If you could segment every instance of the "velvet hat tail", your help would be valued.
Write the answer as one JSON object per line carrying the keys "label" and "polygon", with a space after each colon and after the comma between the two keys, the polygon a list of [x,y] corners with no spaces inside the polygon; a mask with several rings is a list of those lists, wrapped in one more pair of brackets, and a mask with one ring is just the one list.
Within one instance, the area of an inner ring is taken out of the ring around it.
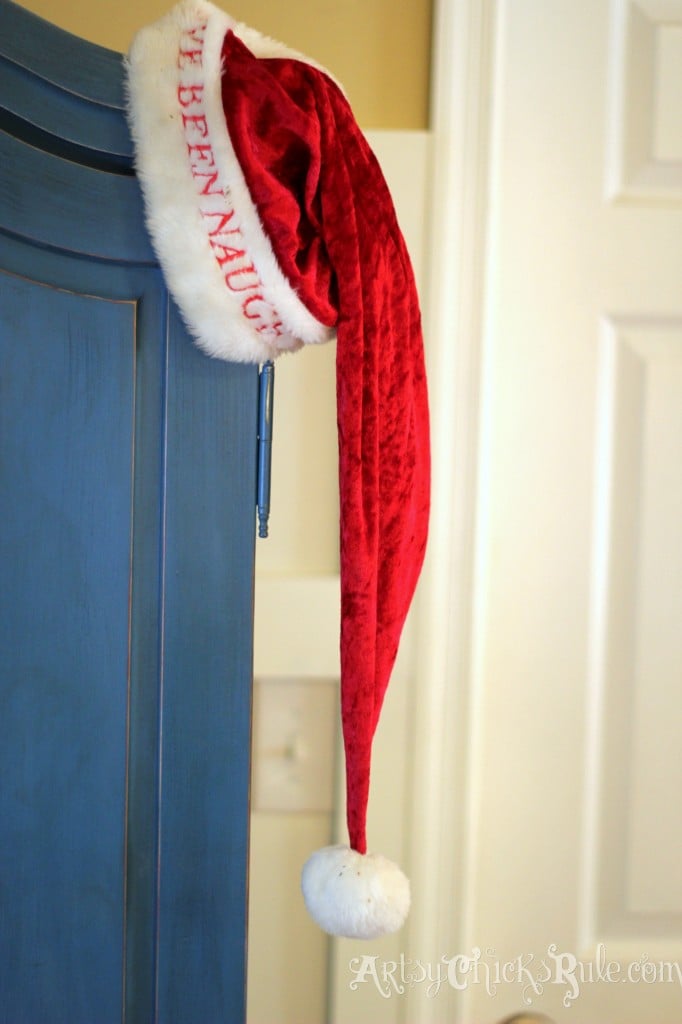
{"label": "velvet hat tail", "polygon": [[129,56],[130,118],[150,234],[170,288],[197,343],[211,356],[257,363],[336,336],[337,410],[339,457],[341,613],[341,712],[346,762],[348,846],[328,847],[312,855],[302,871],[302,888],[307,907],[319,925],[333,934],[370,938],[400,928],[410,906],[409,882],[397,866],[378,854],[367,853],[366,826],[372,744],[404,624],[424,558],[429,510],[429,418],[420,313],[412,268],[385,179],[339,85],[315,63],[237,22],[205,0],[184,0],[161,20],[138,34]]}

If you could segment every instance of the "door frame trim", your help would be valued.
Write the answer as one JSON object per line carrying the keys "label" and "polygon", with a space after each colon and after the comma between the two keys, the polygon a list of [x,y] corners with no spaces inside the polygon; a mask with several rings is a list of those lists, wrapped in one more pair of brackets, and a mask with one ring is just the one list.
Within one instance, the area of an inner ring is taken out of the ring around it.
{"label": "door frame trim", "polygon": [[[419,665],[414,711],[413,786],[410,811],[412,843],[410,864],[414,903],[409,922],[409,945],[414,955],[433,964],[465,948],[472,918],[475,876],[474,839],[476,807],[475,748],[479,685],[477,627],[480,617],[480,553],[476,546],[484,503],[480,479],[484,448],[483,395],[485,352],[485,286],[487,269],[494,59],[498,0],[435,0],[432,61],[432,158],[429,289],[425,304],[432,424],[433,489],[429,551],[419,594],[415,665]],[[444,1011],[442,998],[426,1000],[418,990],[407,989],[404,1019],[417,1024],[438,1024]],[[452,998],[453,1021],[463,1021],[462,1001],[454,990],[448,990],[448,1008]]]}

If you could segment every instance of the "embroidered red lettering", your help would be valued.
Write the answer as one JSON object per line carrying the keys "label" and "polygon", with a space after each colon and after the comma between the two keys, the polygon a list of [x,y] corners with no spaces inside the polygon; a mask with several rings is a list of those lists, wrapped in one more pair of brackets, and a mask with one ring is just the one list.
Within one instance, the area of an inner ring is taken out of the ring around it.
{"label": "embroidered red lettering", "polygon": [[245,250],[222,244],[210,239],[210,244],[216,257],[217,262],[221,267],[226,263],[231,262],[236,259],[240,259],[246,256]]}
{"label": "embroidered red lettering", "polygon": [[183,41],[187,40],[191,43],[195,43],[203,47],[204,39],[204,35],[207,27],[207,23],[203,23],[186,31],[184,35]]}
{"label": "embroidered red lettering", "polygon": [[251,296],[244,300],[242,304],[242,310],[245,316],[249,319],[261,319],[261,312],[259,308],[257,308],[253,311],[249,311],[252,304],[255,303],[263,304],[264,302],[263,296],[259,293]]}
{"label": "embroidered red lettering", "polygon": [[282,323],[279,321],[273,324],[263,324],[257,328],[257,332],[266,336],[269,337],[271,336],[277,338],[281,337],[283,333],[282,327]]}
{"label": "embroidered red lettering", "polygon": [[178,57],[178,68],[183,69],[191,65],[198,66],[202,66],[202,55],[203,51],[200,49],[194,49],[192,50],[180,50]]}
{"label": "embroidered red lettering", "polygon": [[206,144],[194,144],[187,142],[187,148],[191,158],[197,158],[192,160],[192,170],[197,163],[205,164],[212,167],[215,166],[215,162],[212,147],[210,143]]}
{"label": "embroidered red lettering", "polygon": [[[243,292],[258,287],[260,283],[257,273],[254,266],[251,263],[249,266],[229,271],[224,277],[226,285],[234,292]],[[238,279],[236,284],[233,283],[233,279]]]}
{"label": "embroidered red lettering", "polygon": [[202,138],[207,138],[209,133],[207,121],[205,115],[190,115],[182,114],[183,126],[187,132],[196,132]]}
{"label": "embroidered red lettering", "polygon": [[239,228],[236,225],[232,228],[226,231],[224,230],[227,224],[231,222],[235,215],[234,210],[230,210],[227,214],[221,211],[207,211],[202,209],[200,211],[202,218],[206,219],[210,218],[220,218],[220,222],[213,230],[209,231],[209,238],[219,235],[229,235],[240,234]]}
{"label": "embroidered red lettering", "polygon": [[259,326],[254,325],[258,333],[278,337],[282,335],[282,322],[277,320],[273,322],[272,318],[276,316],[274,309],[269,305],[261,294],[257,293],[245,299],[241,306],[243,314],[247,319],[260,322]]}
{"label": "embroidered red lettering", "polygon": [[237,296],[242,315],[256,335],[273,343],[284,334],[283,326],[275,309],[263,295],[263,286],[255,266],[250,262],[236,212],[232,205],[228,183],[223,179],[216,163],[209,124],[204,107],[204,85],[195,69],[203,67],[204,38],[207,25],[201,23],[184,31],[180,37],[177,61],[180,70],[177,96],[190,171],[195,183],[199,212],[206,226],[207,240],[222,274],[226,287]]}
{"label": "embroidered red lettering", "polygon": [[222,195],[222,191],[220,187],[214,188],[218,180],[218,173],[201,173],[192,165],[191,172],[195,180],[200,179],[208,179],[205,184],[200,190],[199,194],[204,196],[213,195]]}
{"label": "embroidered red lettering", "polygon": [[203,85],[184,85],[180,84],[177,90],[178,101],[182,107],[186,108],[195,104],[200,105],[202,102],[204,87]]}

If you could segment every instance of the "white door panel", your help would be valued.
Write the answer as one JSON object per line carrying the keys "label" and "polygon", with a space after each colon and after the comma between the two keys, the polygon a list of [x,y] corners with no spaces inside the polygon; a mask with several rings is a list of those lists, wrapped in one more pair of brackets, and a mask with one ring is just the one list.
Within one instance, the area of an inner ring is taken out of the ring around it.
{"label": "white door panel", "polygon": [[[682,89],[678,88],[682,50],[682,2],[653,0],[507,0],[497,5],[485,346],[476,639],[472,848],[468,941],[501,962],[534,953],[537,971],[551,944],[579,962],[564,984],[546,983],[526,1008],[580,1024],[672,1024],[682,1017],[682,984],[673,967],[654,983],[651,964],[682,960],[682,286]],[[466,987],[464,1021],[486,1024],[523,1009],[522,985],[499,984],[494,999],[482,984]],[[610,980],[589,981],[587,963],[601,956],[614,963]],[[570,1000],[572,978],[579,982],[579,995]]]}

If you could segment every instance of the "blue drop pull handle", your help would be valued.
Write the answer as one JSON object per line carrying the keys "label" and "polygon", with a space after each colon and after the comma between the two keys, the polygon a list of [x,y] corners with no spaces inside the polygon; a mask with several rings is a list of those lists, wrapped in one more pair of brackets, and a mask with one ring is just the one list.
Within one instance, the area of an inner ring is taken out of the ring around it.
{"label": "blue drop pull handle", "polygon": [[274,363],[268,360],[261,368],[259,378],[258,446],[258,471],[257,494],[258,537],[267,539],[270,510],[273,413],[274,385]]}

